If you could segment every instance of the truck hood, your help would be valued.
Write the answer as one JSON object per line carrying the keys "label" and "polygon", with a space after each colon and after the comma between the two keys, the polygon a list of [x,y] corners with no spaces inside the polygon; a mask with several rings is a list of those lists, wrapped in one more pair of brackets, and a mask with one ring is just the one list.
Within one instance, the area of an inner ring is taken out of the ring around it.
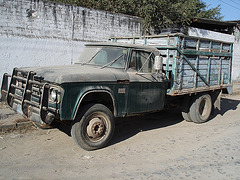
{"label": "truck hood", "polygon": [[128,80],[129,78],[127,74],[123,69],[118,69],[105,67],[102,70],[100,66],[84,65],[79,64],[75,64],[73,65],[56,66],[42,67],[30,67],[20,68],[21,70],[28,71],[32,71],[36,73],[36,75],[45,81],[52,82],[54,82],[58,84],[74,82],[88,82],[111,81],[124,80]]}

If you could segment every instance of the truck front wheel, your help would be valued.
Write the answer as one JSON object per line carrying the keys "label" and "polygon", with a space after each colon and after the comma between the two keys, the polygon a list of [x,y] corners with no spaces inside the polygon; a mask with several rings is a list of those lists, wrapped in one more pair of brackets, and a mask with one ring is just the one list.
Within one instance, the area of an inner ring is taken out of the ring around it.
{"label": "truck front wheel", "polygon": [[114,132],[115,126],[114,118],[112,112],[105,106],[101,104],[91,104],[82,108],[81,112],[76,118],[72,126],[71,133],[72,137],[77,145],[86,150],[92,150],[101,148],[105,146],[110,141],[112,137]]}
{"label": "truck front wheel", "polygon": [[208,94],[201,94],[203,95],[198,95],[194,97],[192,103],[190,107],[190,111],[189,112],[191,120],[196,123],[203,123],[209,120],[210,114],[211,116],[212,106],[212,100],[210,95]]}

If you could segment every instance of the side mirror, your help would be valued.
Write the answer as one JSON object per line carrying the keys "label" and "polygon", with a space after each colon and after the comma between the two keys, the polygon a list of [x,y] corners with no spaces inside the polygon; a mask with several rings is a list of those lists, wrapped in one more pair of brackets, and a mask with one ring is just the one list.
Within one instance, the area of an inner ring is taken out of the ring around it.
{"label": "side mirror", "polygon": [[154,70],[157,71],[162,72],[163,62],[163,57],[161,56],[155,56],[154,66]]}

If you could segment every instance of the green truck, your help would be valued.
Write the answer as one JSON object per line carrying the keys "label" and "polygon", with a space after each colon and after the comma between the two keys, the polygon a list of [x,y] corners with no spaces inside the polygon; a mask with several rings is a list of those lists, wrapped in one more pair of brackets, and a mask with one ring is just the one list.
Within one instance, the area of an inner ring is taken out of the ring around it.
{"label": "green truck", "polygon": [[[231,81],[232,55],[232,43],[209,39],[186,36],[180,33],[173,34],[139,37],[112,38],[110,42],[87,44],[83,52],[75,64],[67,66],[37,67],[14,68],[12,74],[4,74],[1,89],[1,101],[5,102],[15,111],[26,117],[42,128],[47,128],[55,122],[71,121],[71,135],[77,145],[86,150],[92,150],[104,147],[112,138],[115,127],[115,118],[133,116],[162,110],[166,108],[181,107],[183,117],[186,121],[200,123],[208,121],[213,109],[220,108],[221,93],[231,93],[232,86]],[[144,43],[139,46],[138,42]]]}

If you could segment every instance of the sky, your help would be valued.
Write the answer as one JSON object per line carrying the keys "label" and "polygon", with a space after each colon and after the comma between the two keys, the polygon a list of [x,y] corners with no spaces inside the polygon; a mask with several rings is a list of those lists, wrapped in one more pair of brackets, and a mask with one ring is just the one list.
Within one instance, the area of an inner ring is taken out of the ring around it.
{"label": "sky", "polygon": [[210,5],[209,8],[213,8],[219,5],[221,5],[221,12],[222,16],[224,16],[223,20],[226,21],[236,20],[240,20],[240,0],[201,0],[204,2],[208,5]]}

